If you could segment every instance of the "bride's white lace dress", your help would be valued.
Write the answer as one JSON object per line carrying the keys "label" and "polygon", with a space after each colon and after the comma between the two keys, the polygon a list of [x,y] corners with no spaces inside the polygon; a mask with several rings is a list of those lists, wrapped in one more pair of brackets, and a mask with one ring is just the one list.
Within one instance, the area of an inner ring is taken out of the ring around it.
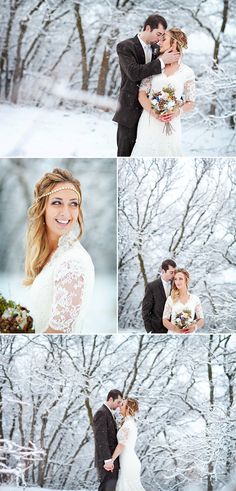
{"label": "bride's white lace dress", "polygon": [[175,320],[178,315],[185,310],[191,310],[191,316],[190,320],[194,322],[195,314],[197,319],[204,319],[204,316],[202,307],[201,302],[198,296],[193,294],[189,294],[188,302],[183,303],[178,299],[175,303],[170,295],[166,301],[163,314],[163,318],[171,319],[171,323],[175,324]]}
{"label": "bride's white lace dress", "polygon": [[135,451],[135,447],[137,436],[137,427],[133,417],[127,416],[123,425],[118,431],[117,436],[118,443],[122,443],[124,445],[124,449],[119,458],[120,464],[120,468],[119,475],[116,487],[116,491],[145,491],[141,483],[140,476],[141,469],[141,465],[140,461],[137,456]]}
{"label": "bride's white lace dress", "polygon": [[[138,125],[136,142],[131,155],[137,157],[182,156],[181,139],[181,120],[180,116],[175,117],[171,122],[173,129],[172,135],[166,135],[164,131],[164,123],[151,116],[148,111],[143,110]],[[175,88],[175,93],[178,100],[183,96],[184,102],[194,102],[195,98],[195,78],[193,70],[182,62],[175,73],[167,76],[163,71],[160,75],[156,75],[145,79],[141,82],[140,90],[145,90],[148,95],[159,91],[164,87],[170,85]]]}
{"label": "bride's white lace dress", "polygon": [[33,318],[33,324],[36,333],[41,333],[46,331],[48,327],[68,333],[83,333],[85,319],[91,299],[94,283],[94,267],[90,256],[71,231],[59,239],[58,247],[48,263],[44,267],[35,279],[31,287],[31,302],[30,311]]}

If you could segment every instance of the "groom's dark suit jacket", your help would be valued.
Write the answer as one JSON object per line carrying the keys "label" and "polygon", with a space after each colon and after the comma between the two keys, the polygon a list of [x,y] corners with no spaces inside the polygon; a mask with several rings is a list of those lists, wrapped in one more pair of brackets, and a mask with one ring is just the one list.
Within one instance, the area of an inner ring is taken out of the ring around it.
{"label": "groom's dark suit jacket", "polygon": [[[102,470],[104,465],[104,460],[110,459],[115,448],[117,444],[117,430],[115,421],[110,411],[104,403],[103,406],[96,412],[94,416],[93,423],[95,442],[95,465],[98,469]],[[115,470],[118,470],[119,466],[119,459],[116,459],[114,465],[115,463]]]}
{"label": "groom's dark suit jacket", "polygon": [[117,51],[119,59],[121,74],[121,84],[117,110],[113,118],[114,121],[126,127],[131,128],[136,125],[141,114],[142,108],[138,100],[138,93],[140,84],[143,79],[152,75],[159,74],[161,73],[161,63],[157,58],[159,51],[159,45],[152,46],[153,53],[151,62],[145,64],[145,53],[137,35],[134,37],[120,42],[117,46]]}
{"label": "groom's dark suit jacket", "polygon": [[153,333],[167,333],[168,331],[163,325],[162,321],[162,317],[166,300],[166,296],[161,277],[152,282],[148,283],[146,287],[145,294],[142,304],[142,314],[146,331]]}

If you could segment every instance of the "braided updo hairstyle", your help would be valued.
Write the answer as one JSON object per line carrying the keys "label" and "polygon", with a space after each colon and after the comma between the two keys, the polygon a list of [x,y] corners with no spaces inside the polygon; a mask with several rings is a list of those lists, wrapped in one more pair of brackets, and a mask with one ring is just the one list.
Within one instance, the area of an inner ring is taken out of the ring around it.
{"label": "braided updo hairstyle", "polygon": [[176,27],[173,27],[167,31],[170,33],[171,39],[170,44],[173,45],[174,40],[176,40],[177,44],[177,51],[181,53],[183,48],[186,49],[188,48],[188,43],[186,34],[180,29]]}
{"label": "braided updo hairstyle", "polygon": [[137,400],[132,398],[127,398],[126,401],[126,407],[128,415],[132,416],[136,415],[134,414],[139,411],[139,404]]}

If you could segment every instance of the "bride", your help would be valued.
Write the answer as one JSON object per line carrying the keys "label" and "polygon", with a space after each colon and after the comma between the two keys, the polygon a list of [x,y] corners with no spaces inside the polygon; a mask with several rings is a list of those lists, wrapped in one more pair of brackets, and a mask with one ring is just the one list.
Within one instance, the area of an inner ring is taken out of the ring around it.
{"label": "bride", "polygon": [[26,249],[25,272],[25,285],[31,285],[31,313],[34,322],[33,326],[36,333],[63,333],[82,332],[83,324],[91,298],[94,281],[94,268],[91,258],[79,241],[83,231],[82,197],[80,183],[68,170],[56,168],[51,172],[46,173],[35,186],[34,201],[28,212],[29,218]]}
{"label": "bride", "polygon": [[[190,277],[188,271],[182,268],[175,269],[175,272],[171,294],[166,301],[163,314],[163,324],[171,333],[191,333],[196,331],[196,329],[204,326],[204,315],[199,297],[188,292],[189,281]],[[187,327],[181,327],[187,325]]]}
{"label": "bride", "polygon": [[[166,65],[161,74],[144,79],[141,83],[139,91],[139,101],[144,110],[141,115],[138,125],[136,142],[131,156],[153,157],[168,156],[182,156],[181,141],[181,117],[185,112],[189,112],[194,108],[195,92],[195,79],[193,70],[189,67],[180,61],[170,65]],[[170,86],[175,89],[175,95],[178,100],[182,99],[183,104],[176,110],[164,115],[157,114],[151,104],[150,97],[164,88]],[[183,48],[187,48],[187,36],[178,28],[173,28],[165,32],[164,39],[159,41],[161,53],[169,49],[173,51],[182,53]],[[172,134],[166,134],[165,129],[165,123],[170,123],[172,127]]]}
{"label": "bride", "polygon": [[135,452],[135,445],[137,437],[137,427],[134,418],[135,413],[139,410],[139,406],[136,400],[128,397],[122,404],[120,410],[121,413],[124,418],[124,423],[118,431],[117,436],[118,444],[113,453],[112,457],[113,463],[117,457],[119,457],[120,467],[119,475],[115,491],[145,491],[141,483],[140,476],[141,468],[141,464]]}

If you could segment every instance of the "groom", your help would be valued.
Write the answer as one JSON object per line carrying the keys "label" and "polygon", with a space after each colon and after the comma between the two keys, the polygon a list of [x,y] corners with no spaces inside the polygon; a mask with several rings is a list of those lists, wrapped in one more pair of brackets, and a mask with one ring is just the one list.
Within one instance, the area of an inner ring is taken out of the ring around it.
{"label": "groom", "polygon": [[152,282],[147,284],[144,298],[142,304],[142,314],[145,328],[148,333],[166,333],[169,331],[163,326],[162,319],[165,303],[167,298],[170,294],[171,290],[171,284],[174,276],[176,264],[172,259],[167,259],[162,262],[161,269],[161,273],[160,277]]}
{"label": "groom", "polygon": [[144,24],[143,31],[132,38],[120,42],[117,46],[117,50],[121,73],[121,85],[118,103],[118,107],[113,119],[118,125],[117,136],[118,156],[130,156],[136,140],[137,127],[140,116],[142,112],[142,108],[138,100],[139,85],[144,78],[161,73],[166,64],[173,63],[179,59],[179,53],[164,52],[161,57],[157,57],[159,53],[159,47],[157,44],[163,37],[167,24],[166,20],[161,16],[157,14],[153,14],[148,17]]}
{"label": "groom", "polygon": [[[119,408],[122,402],[122,394],[119,390],[115,389],[108,393],[106,402],[102,406],[94,415],[93,424],[95,443],[95,466],[97,467],[98,475],[100,483],[98,491],[115,491],[119,469],[119,459],[115,460],[114,465],[111,458],[117,444],[117,429],[115,420],[113,415],[113,411],[118,408]],[[104,469],[104,465],[106,465],[107,470]]]}

